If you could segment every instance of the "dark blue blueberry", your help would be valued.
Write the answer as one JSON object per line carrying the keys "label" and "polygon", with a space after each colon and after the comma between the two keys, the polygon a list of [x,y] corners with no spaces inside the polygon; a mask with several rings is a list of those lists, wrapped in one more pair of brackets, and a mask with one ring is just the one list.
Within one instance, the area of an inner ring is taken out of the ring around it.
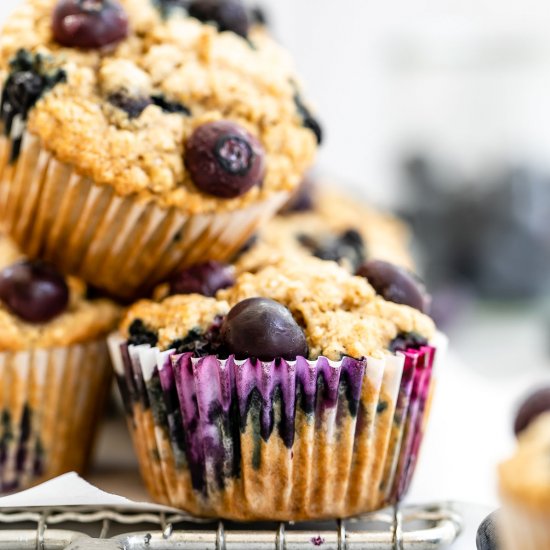
{"label": "dark blue blueberry", "polygon": [[390,351],[394,352],[401,351],[403,352],[409,349],[413,349],[418,350],[424,346],[429,345],[427,339],[420,335],[416,333],[412,332],[406,333],[400,333],[397,337],[393,339],[389,346]]}
{"label": "dark blue blueberry", "polygon": [[151,97],[152,103],[161,108],[164,112],[173,114],[174,113],[178,113],[189,116],[191,113],[190,109],[181,103],[168,101],[164,96],[160,95],[155,95]]}
{"label": "dark blue blueberry", "polygon": [[128,345],[141,345],[148,344],[153,347],[157,346],[158,339],[158,335],[156,332],[149,330],[141,319],[135,319],[129,327],[129,331]]}
{"label": "dark blue blueberry", "polygon": [[256,358],[266,362],[281,358],[294,361],[298,356],[308,357],[308,347],[304,332],[296,322],[288,309],[281,304],[271,299],[257,297],[247,299],[234,306],[229,313],[223,323],[222,330],[222,337],[229,353],[235,355],[237,359]]}
{"label": "dark blue blueberry", "polygon": [[191,266],[175,274],[169,281],[170,287],[170,294],[200,294],[209,297],[213,297],[219,290],[231,287],[235,284],[235,272],[233,267],[228,264],[215,261],[209,261],[204,263]]}
{"label": "dark blue blueberry", "polygon": [[9,310],[23,320],[30,323],[46,323],[65,311],[69,303],[69,289],[64,277],[49,264],[35,260],[25,260],[5,268],[0,274],[0,299]]}
{"label": "dark blue blueberry", "polygon": [[476,542],[477,550],[499,550],[500,548],[499,540],[497,530],[497,512],[493,512],[481,523],[478,529],[476,537]]}
{"label": "dark blue blueberry", "polygon": [[550,411],[550,387],[546,387],[538,390],[528,396],[528,398],[524,400],[516,415],[514,426],[515,435],[518,435],[526,429],[536,418],[545,413]]}
{"label": "dark blue blueberry", "polygon": [[300,185],[297,190],[280,212],[283,215],[310,211],[314,210],[315,206],[314,193],[315,195],[315,182],[309,178],[306,178]]}
{"label": "dark blue blueberry", "polygon": [[127,113],[128,117],[132,119],[134,118],[138,118],[147,107],[154,102],[148,97],[132,97],[123,91],[109,95],[108,99],[109,103]]}
{"label": "dark blue blueberry", "polygon": [[318,145],[322,144],[323,140],[323,130],[321,125],[318,120],[314,117],[308,107],[304,103],[300,95],[297,93],[294,98],[297,109],[302,120],[303,126],[311,130],[315,135]]}
{"label": "dark blue blueberry", "polygon": [[263,26],[269,26],[269,19],[264,8],[261,6],[257,5],[250,8],[250,19],[252,24]]}
{"label": "dark blue blueberry", "polygon": [[300,243],[309,250],[315,256],[323,260],[339,262],[348,261],[354,273],[364,263],[366,256],[365,244],[360,234],[354,229],[349,229],[338,235],[319,235],[315,236],[307,234],[301,234],[297,237]]}
{"label": "dark blue blueberry", "polygon": [[222,316],[217,316],[214,320],[213,324],[205,331],[198,327],[191,330],[184,338],[173,341],[168,347],[168,349],[174,349],[178,354],[191,353],[196,357],[203,357],[211,355],[216,355],[224,357],[228,355],[223,348],[221,333],[221,329],[223,320]]}
{"label": "dark blue blueberry", "polygon": [[57,84],[66,80],[66,75],[64,71],[60,70],[47,71],[44,65],[44,57],[40,54],[34,55],[25,50],[19,50],[14,58],[10,63],[10,71],[7,79],[3,87],[0,105],[0,115],[3,125],[5,135],[13,138],[11,157],[12,162],[18,157],[21,143],[21,135],[11,136],[14,118],[18,115],[23,122],[27,120],[29,112],[45,92]]}
{"label": "dark blue blueberry", "polygon": [[408,305],[426,314],[429,310],[431,299],[427,293],[423,284],[416,276],[405,269],[385,261],[377,260],[370,260],[361,266],[357,271],[357,275],[365,277],[377,293],[382,296],[385,300],[399,304]]}
{"label": "dark blue blueberry", "polygon": [[128,18],[124,10],[117,0],[59,0],[53,12],[52,29],[55,40],[63,46],[87,49],[94,49],[117,44],[128,36],[129,28]]}
{"label": "dark blue blueberry", "polygon": [[192,0],[189,5],[188,10],[189,15],[206,23],[214,23],[218,28],[220,32],[229,31],[233,32],[245,38],[248,34],[250,23],[246,8],[241,0]]}
{"label": "dark blue blueberry", "polygon": [[257,138],[240,126],[227,120],[222,120],[204,124],[198,127],[189,138],[186,145],[185,164],[196,187],[205,193],[222,198],[233,198],[243,195],[253,187],[262,184],[265,173],[265,152],[262,145]]}

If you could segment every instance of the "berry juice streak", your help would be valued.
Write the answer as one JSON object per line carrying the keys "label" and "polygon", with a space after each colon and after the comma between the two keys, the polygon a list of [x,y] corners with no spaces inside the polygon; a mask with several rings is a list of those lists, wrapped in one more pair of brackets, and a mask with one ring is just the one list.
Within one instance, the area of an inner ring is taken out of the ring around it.
{"label": "berry juice streak", "polygon": [[[263,362],[255,360],[235,361],[233,357],[221,362],[214,355],[195,360],[190,353],[179,355],[161,354],[162,359],[145,381],[141,367],[139,348],[123,344],[121,348],[125,374],[118,379],[126,402],[137,403],[145,410],[150,408],[157,427],[165,427],[176,463],[189,469],[194,489],[205,494],[215,478],[218,489],[223,489],[226,476],[238,477],[240,473],[241,451],[241,436],[253,424],[255,436],[267,442],[275,431],[289,450],[293,447],[295,436],[295,417],[297,408],[308,414],[337,407],[341,387],[345,387],[346,412],[355,417],[358,410],[367,361],[344,358],[337,368],[323,357],[312,363],[301,357],[292,363],[282,360]],[[409,485],[422,437],[423,424],[435,349],[425,346],[420,351],[408,350],[405,354],[405,362],[393,424],[393,433],[385,469],[383,490],[387,501],[400,499]],[[279,419],[275,424],[275,410],[280,410]]]}

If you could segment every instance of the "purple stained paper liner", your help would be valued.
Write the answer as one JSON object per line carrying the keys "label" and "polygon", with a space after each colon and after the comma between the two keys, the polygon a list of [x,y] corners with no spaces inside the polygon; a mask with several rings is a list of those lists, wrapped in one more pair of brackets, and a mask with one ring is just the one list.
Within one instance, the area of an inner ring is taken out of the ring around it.
{"label": "purple stained paper liner", "polygon": [[24,489],[67,472],[74,471],[82,473],[87,465],[105,400],[111,387],[112,375],[106,344],[102,341],[62,348],[42,349],[18,352],[0,352],[0,466],[0,494]]}
{"label": "purple stained paper liner", "polygon": [[347,357],[336,363],[321,357],[316,362],[300,358],[293,362],[278,360],[273,362],[221,360],[213,356],[195,360],[190,354],[178,355],[145,346],[128,346],[116,335],[110,339],[111,352],[143,478],[153,497],[159,502],[184,509],[198,516],[220,517],[237,520],[293,520],[344,517],[378,509],[403,496],[408,486],[421,442],[436,349],[429,346],[381,358],[353,359]]}

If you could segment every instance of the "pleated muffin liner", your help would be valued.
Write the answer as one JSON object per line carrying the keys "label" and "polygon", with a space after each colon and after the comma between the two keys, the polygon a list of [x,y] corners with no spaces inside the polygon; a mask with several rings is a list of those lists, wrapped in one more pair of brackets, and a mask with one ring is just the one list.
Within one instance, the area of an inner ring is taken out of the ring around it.
{"label": "pleated muffin liner", "polygon": [[106,343],[102,341],[60,348],[0,353],[0,492],[4,493],[22,489],[70,471],[83,472],[90,457],[96,429],[113,378]]}
{"label": "pleated muffin liner", "polygon": [[409,486],[424,431],[434,379],[434,362],[439,343],[385,357],[360,360],[348,358],[335,362],[322,357],[315,361],[299,358],[295,361],[220,360],[214,356],[197,359],[188,354],[180,355],[145,346],[129,346],[115,333],[108,341],[143,478],[153,499],[203,517],[220,517],[235,520],[299,520],[344,517],[379,509],[402,498]]}
{"label": "pleated muffin liner", "polygon": [[291,195],[285,191],[250,206],[234,211],[187,215],[176,208],[162,208],[154,202],[141,199],[136,195],[118,196],[110,185],[101,186],[78,174],[75,168],[59,161],[45,149],[40,139],[13,123],[12,138],[0,137],[0,216],[5,229],[28,256],[46,259],[54,263],[64,272],[73,274],[122,298],[132,298],[147,291],[181,267],[208,260],[227,261],[240,250],[262,222],[275,214]]}
{"label": "pleated muffin liner", "polygon": [[505,499],[501,509],[498,514],[498,524],[499,540],[503,550],[546,550],[550,549],[550,510],[544,511],[537,511]]}

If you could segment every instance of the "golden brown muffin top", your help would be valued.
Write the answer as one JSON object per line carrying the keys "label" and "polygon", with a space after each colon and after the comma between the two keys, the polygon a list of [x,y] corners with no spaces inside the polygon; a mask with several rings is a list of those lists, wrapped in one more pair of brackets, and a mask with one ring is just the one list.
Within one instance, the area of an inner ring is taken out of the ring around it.
{"label": "golden brown muffin top", "polygon": [[[104,299],[90,300],[86,299],[86,285],[81,281],[71,277],[66,279],[70,290],[69,305],[65,311],[48,322],[43,324],[32,324],[24,321],[14,314],[0,301],[0,351],[23,351],[28,349],[62,347],[80,343],[90,342],[105,336],[115,327],[120,317],[121,309],[112,302]],[[0,236],[0,271],[13,264],[25,258],[8,237]]]}
{"label": "golden brown muffin top", "polygon": [[361,201],[327,186],[320,186],[312,191],[312,210],[292,212],[272,219],[260,232],[254,245],[236,260],[235,265],[238,272],[254,271],[282,258],[293,256],[298,258],[315,254],[311,247],[317,246],[321,247],[321,253],[328,248],[343,248],[344,257],[338,262],[351,271],[355,271],[345,256],[345,242],[337,243],[348,230],[356,231],[360,236],[365,259],[383,260],[408,269],[414,269],[414,264],[408,249],[410,237],[407,227],[399,220],[389,214],[376,210]]}
{"label": "golden brown muffin top", "polygon": [[139,320],[146,329],[157,336],[159,348],[169,349],[175,340],[183,339],[193,330],[201,333],[208,330],[215,321],[216,316],[223,316],[236,304],[247,298],[260,297],[273,299],[288,308],[296,321],[304,331],[309,348],[310,358],[315,359],[321,355],[333,360],[340,360],[344,355],[358,358],[388,353],[391,341],[401,333],[416,333],[429,340],[435,335],[435,326],[429,317],[410,307],[389,302],[377,295],[366,279],[351,275],[336,263],[323,261],[312,257],[305,257],[299,262],[281,260],[275,265],[270,265],[254,273],[241,273],[233,287],[218,292],[214,299],[194,294],[168,297],[161,302],[143,301],[137,303],[129,309],[121,326],[122,334],[128,338],[131,325]]}
{"label": "golden brown muffin top", "polygon": [[539,417],[519,437],[517,449],[513,457],[501,465],[499,470],[500,486],[500,491],[503,498],[517,504],[526,506],[534,511],[550,513],[550,412]]}
{"label": "golden brown muffin top", "polygon": [[[51,26],[52,12],[58,0],[27,0],[7,21],[0,38],[0,64],[2,80],[7,78],[10,61],[20,49],[53,57],[47,63],[66,72],[67,82],[58,83],[41,98],[29,114],[28,127],[58,159],[75,166],[77,171],[101,185],[111,185],[120,196],[135,193],[147,200],[152,199],[165,206],[175,206],[189,213],[236,209],[256,202],[277,192],[295,189],[313,160],[317,146],[315,134],[303,125],[303,115],[296,103],[297,79],[287,54],[261,29],[252,29],[247,40],[232,32],[220,32],[215,28],[177,11],[164,18],[151,0],[120,0],[128,16],[131,34],[115,48],[86,51],[59,46],[53,38]],[[193,130],[204,123],[223,119],[237,123],[259,139],[266,152],[266,174],[262,187],[257,186],[238,198],[222,199],[200,192],[193,183],[184,162],[186,142]],[[154,104],[149,105],[134,119],[124,110],[113,105],[107,98],[117,94],[132,99],[159,97],[188,109],[191,114],[171,113]]]}

